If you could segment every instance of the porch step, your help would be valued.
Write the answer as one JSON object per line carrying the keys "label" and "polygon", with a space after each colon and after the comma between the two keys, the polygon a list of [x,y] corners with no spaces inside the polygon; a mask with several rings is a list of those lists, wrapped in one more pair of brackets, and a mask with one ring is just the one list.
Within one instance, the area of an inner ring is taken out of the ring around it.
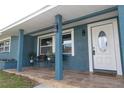
{"label": "porch step", "polygon": [[115,76],[116,78],[117,74],[115,71],[108,71],[98,70],[100,71],[96,70],[93,72],[93,74],[106,76],[113,76],[111,77]]}

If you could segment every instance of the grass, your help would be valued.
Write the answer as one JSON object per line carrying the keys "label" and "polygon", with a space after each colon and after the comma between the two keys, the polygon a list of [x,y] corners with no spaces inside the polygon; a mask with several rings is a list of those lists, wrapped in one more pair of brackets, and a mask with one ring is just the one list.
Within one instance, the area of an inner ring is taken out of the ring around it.
{"label": "grass", "polygon": [[8,73],[1,70],[0,71],[0,88],[31,88],[37,85],[38,83],[37,82],[30,79],[26,77],[24,77],[17,75]]}

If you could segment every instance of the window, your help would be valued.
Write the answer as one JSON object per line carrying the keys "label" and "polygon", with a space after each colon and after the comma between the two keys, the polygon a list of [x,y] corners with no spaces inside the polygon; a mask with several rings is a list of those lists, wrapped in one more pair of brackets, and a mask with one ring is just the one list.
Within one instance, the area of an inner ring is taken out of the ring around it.
{"label": "window", "polygon": [[62,38],[63,38],[63,54],[72,54],[72,46],[71,33],[66,33],[68,34],[64,34]]}
{"label": "window", "polygon": [[[50,53],[48,52],[53,53],[55,52],[55,34],[53,33],[51,34],[49,34],[38,37],[38,44],[37,51],[37,55],[47,55],[47,53]],[[72,29],[67,30],[63,31],[62,39],[63,49],[63,54],[72,54],[70,55],[74,56],[74,30]]]}
{"label": "window", "polygon": [[98,40],[99,49],[104,52],[105,50],[106,52],[107,46],[107,37],[105,32],[102,31],[99,33]]}
{"label": "window", "polygon": [[0,41],[0,53],[5,52],[9,52],[10,50],[10,39],[8,39],[6,40]]}
{"label": "window", "polygon": [[0,42],[0,53],[4,51],[4,42]]}
{"label": "window", "polygon": [[52,37],[50,37],[48,38],[40,39],[40,55],[47,55],[47,53],[52,53]]}

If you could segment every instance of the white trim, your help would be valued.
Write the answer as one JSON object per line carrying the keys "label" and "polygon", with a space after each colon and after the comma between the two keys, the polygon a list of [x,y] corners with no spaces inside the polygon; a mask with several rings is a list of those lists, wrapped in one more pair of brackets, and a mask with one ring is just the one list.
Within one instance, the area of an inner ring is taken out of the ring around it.
{"label": "white trim", "polygon": [[117,64],[117,71],[118,75],[122,75],[122,70],[121,59],[120,50],[119,37],[118,28],[117,21],[116,19],[113,23],[114,27],[114,34],[115,40],[114,38],[115,42],[115,51]]}
{"label": "white trim", "polygon": [[39,56],[39,36],[37,39],[37,56]]}
{"label": "white trim", "polygon": [[72,56],[76,55],[75,54],[75,52],[74,49],[75,51],[74,44],[74,28],[71,32],[71,36],[72,44]]}
{"label": "white trim", "polygon": [[11,48],[11,37],[9,37],[10,41],[9,47],[9,51],[7,52],[10,52]]}
{"label": "white trim", "polygon": [[50,34],[47,34],[43,35],[37,37],[39,38],[45,38],[50,37],[56,34],[52,33],[51,34],[49,33]]}
{"label": "white trim", "polygon": [[39,37],[37,37],[37,56],[39,56]]}
{"label": "white trim", "polygon": [[91,37],[91,27],[92,26],[88,25],[88,43],[89,55],[89,71],[92,72],[93,72],[93,64],[92,59],[93,61],[92,54],[92,44],[91,40],[92,42]]}
{"label": "white trim", "polygon": [[[71,55],[74,56],[75,55],[74,46],[74,28],[72,28],[70,29],[65,30],[61,33],[65,34],[67,33],[71,33],[72,46],[72,51]],[[71,54],[69,53],[62,53],[65,54]]]}
{"label": "white trim", "polygon": [[122,75],[122,68],[121,64],[122,66],[121,62],[120,53],[119,47],[120,49],[119,39],[118,32],[117,19],[112,19],[104,21],[103,21],[90,24],[88,24],[88,40],[89,54],[89,71],[92,72],[93,72],[93,64],[92,49],[92,39],[91,41],[92,34],[91,36],[92,32],[91,34],[91,28],[98,25],[108,24],[109,23],[113,24],[114,28],[114,39],[115,37],[114,42],[116,55],[115,53],[116,56],[117,68],[117,73],[118,75]]}
{"label": "white trim", "polygon": [[53,46],[52,49],[54,54],[55,52],[55,36],[56,35],[52,36],[52,42]]}
{"label": "white trim", "polygon": [[[39,54],[42,54],[40,53],[41,51],[40,51],[41,46],[39,45],[39,41],[40,39],[45,39],[45,38],[52,38],[52,40],[53,40],[53,38],[52,35],[44,35],[44,36],[40,36],[38,37],[38,46],[37,47],[38,47],[38,50],[37,53],[39,57]],[[42,47],[49,47],[49,46],[53,46],[53,45],[46,45],[46,46],[42,46]],[[52,48],[52,52],[53,52],[53,48]],[[52,42],[53,42],[53,41]],[[40,52],[39,51],[40,51]]]}
{"label": "white trim", "polygon": [[0,42],[5,42],[3,41],[9,40],[9,44],[10,42],[9,46],[9,50],[7,51],[3,50],[5,51],[1,52],[0,53],[10,52],[11,44],[11,37],[6,37],[8,38],[0,39]]}
{"label": "white trim", "polygon": [[[53,43],[53,47],[52,50],[54,54],[55,52],[55,33],[52,33],[43,35],[37,37],[37,56],[39,56],[39,49],[40,51],[39,46],[39,39],[41,38],[44,39],[42,38],[52,37],[53,42],[52,40]],[[74,29],[72,28],[73,29],[68,29],[63,31],[62,34],[71,33],[72,47],[72,51],[71,55],[74,56]]]}
{"label": "white trim", "polygon": [[39,47],[40,49],[39,44],[39,39],[42,38],[43,39],[48,37],[52,37],[53,39],[52,35],[53,37],[54,33],[50,34],[49,34],[38,36],[37,39],[37,56],[39,56],[39,49],[40,51]]}
{"label": "white trim", "polygon": [[70,29],[65,30],[61,33],[65,34],[63,33],[69,33],[73,31],[75,29],[72,28]]}
{"label": "white trim", "polygon": [[10,39],[11,41],[11,37],[6,37],[8,38],[0,39],[0,42]]}

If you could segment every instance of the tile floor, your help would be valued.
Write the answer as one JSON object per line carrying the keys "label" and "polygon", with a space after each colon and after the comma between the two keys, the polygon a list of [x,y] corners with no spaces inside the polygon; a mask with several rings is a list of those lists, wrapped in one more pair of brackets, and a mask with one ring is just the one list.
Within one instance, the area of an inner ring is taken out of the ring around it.
{"label": "tile floor", "polygon": [[53,69],[48,68],[28,67],[29,68],[24,68],[22,72],[16,72],[16,70],[14,69],[5,70],[6,72],[13,73],[24,76],[28,77],[35,80],[41,84],[50,88],[61,88],[59,87],[64,88],[78,88],[76,87],[81,88],[115,88],[113,87],[118,88],[123,88],[124,86],[124,78],[122,76],[118,76],[102,74],[96,74],[85,72],[80,72],[68,70],[64,70],[64,79],[59,81],[55,80],[54,79],[55,73]]}

